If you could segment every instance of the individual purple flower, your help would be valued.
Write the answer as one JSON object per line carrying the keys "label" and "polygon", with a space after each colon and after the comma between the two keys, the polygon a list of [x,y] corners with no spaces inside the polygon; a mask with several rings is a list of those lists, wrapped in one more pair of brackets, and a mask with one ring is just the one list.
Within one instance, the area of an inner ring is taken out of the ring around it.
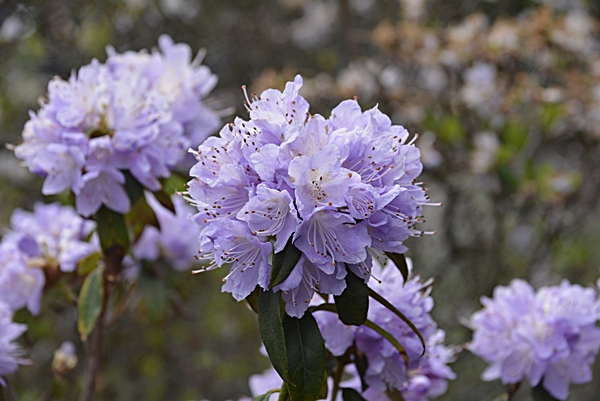
{"label": "individual purple flower", "polygon": [[508,287],[498,286],[494,291],[493,298],[481,297],[484,308],[473,315],[469,322],[469,327],[474,330],[473,340],[466,347],[490,364],[481,376],[485,380],[494,380],[499,378],[504,384],[517,383],[526,379],[533,388],[541,384],[554,398],[562,400],[568,397],[570,383],[583,383],[591,381],[592,377],[591,367],[600,348],[600,328],[595,327],[600,314],[600,303],[594,290],[570,283],[564,279],[559,286],[543,287],[536,292],[529,284],[522,280],[514,279]]}
{"label": "individual purple flower", "polygon": [[3,303],[13,311],[20,309],[26,306],[32,314],[37,315],[40,310],[41,299],[45,282],[45,276],[41,268],[37,266],[29,264],[30,259],[24,252],[20,250],[19,244],[14,236],[9,235],[3,239],[0,245],[0,303]]}
{"label": "individual purple flower", "polygon": [[12,323],[12,309],[6,304],[0,301],[0,386],[7,385],[1,377],[13,373],[17,370],[19,365],[26,362],[23,358],[23,351],[14,341],[27,329],[27,325]]}
{"label": "individual purple flower", "polygon": [[[403,127],[392,125],[391,120],[376,108],[363,112],[355,99],[344,101],[333,110],[330,118],[309,114],[309,104],[299,94],[303,79],[298,75],[293,82],[288,82],[283,92],[270,89],[251,99],[246,95],[246,107],[250,114],[249,121],[238,118],[221,130],[219,137],[207,139],[196,151],[191,150],[198,162],[191,170],[186,199],[199,210],[193,219],[203,228],[202,249],[206,255],[221,248],[219,235],[207,235],[230,220],[265,246],[272,244],[271,252],[280,253],[290,240],[303,253],[289,277],[280,285],[290,316],[302,316],[315,291],[336,296],[345,288],[346,265],[361,270],[366,281],[370,278],[371,258],[368,253],[380,255],[384,252],[402,253],[407,249],[402,243],[410,236],[421,236],[428,233],[417,229],[423,206],[430,201],[426,192],[416,180],[422,169],[419,151],[409,139],[409,134]],[[256,276],[248,274],[237,278],[245,281],[244,288],[253,288],[262,284],[253,280]],[[271,266],[267,261],[264,280],[269,281]]]}
{"label": "individual purple flower", "polygon": [[328,350],[335,356],[344,355],[348,348],[354,345],[368,359],[368,368],[363,378],[369,387],[363,394],[366,400],[389,400],[385,394],[387,389],[399,390],[405,400],[422,401],[441,395],[447,390],[447,380],[455,379],[455,375],[447,365],[453,360],[454,350],[443,345],[445,335],[429,314],[433,306],[433,301],[429,294],[431,281],[421,282],[418,277],[413,277],[405,283],[399,270],[390,262],[383,269],[378,262],[373,262],[371,272],[378,280],[369,281],[369,286],[385,298],[409,319],[421,333],[427,345],[425,355],[421,356],[423,347],[417,335],[406,323],[385,307],[371,299],[367,318],[391,334],[405,348],[408,358],[408,370],[400,353],[390,342],[373,330],[365,326],[347,326],[342,323],[337,315],[327,312],[316,312],[315,315]]}
{"label": "individual purple flower", "polygon": [[192,61],[190,47],[184,44],[174,44],[170,37],[162,35],[159,39],[159,49],[150,54],[144,52],[119,54],[110,48],[106,65],[93,60],[91,64],[82,67],[66,81],[56,78],[49,83],[47,99],[41,102],[41,109],[36,113],[32,112],[23,132],[23,142],[14,147],[15,154],[22,159],[32,172],[45,178],[42,192],[47,195],[55,194],[69,188],[74,192],[78,212],[87,217],[96,212],[102,204],[120,213],[126,213],[131,207],[123,186],[125,179],[123,171],[129,171],[137,181],[150,190],[155,191],[161,189],[160,178],[165,178],[184,158],[186,149],[201,142],[218,126],[220,120],[217,114],[203,104],[202,100],[216,83],[216,78],[207,67],[200,65],[200,59]]}
{"label": "individual purple flower", "polygon": [[11,235],[16,237],[19,248],[27,257],[30,261],[29,263],[44,267],[56,268],[63,272],[73,272],[79,262],[94,253],[99,251],[99,246],[96,237],[89,238],[95,229],[96,225],[94,221],[84,219],[75,212],[71,207],[61,205],[57,203],[49,204],[35,203],[33,212],[27,212],[17,208],[11,217],[12,231]]}
{"label": "individual purple flower", "polygon": [[172,201],[175,208],[175,214],[160,204],[153,195],[146,193],[146,200],[154,212],[160,227],[146,226],[139,239],[134,246],[133,251],[135,257],[140,260],[156,261],[161,256],[177,270],[181,271],[189,268],[194,259],[194,255],[198,249],[198,242],[197,238],[200,230],[197,224],[187,217],[194,211],[180,196],[173,196]]}

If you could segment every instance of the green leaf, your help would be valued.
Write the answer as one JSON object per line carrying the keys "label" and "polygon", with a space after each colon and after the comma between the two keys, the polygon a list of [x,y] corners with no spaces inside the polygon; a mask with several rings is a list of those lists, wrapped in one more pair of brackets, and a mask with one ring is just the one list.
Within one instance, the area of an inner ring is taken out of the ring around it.
{"label": "green leaf", "polygon": [[186,187],[186,183],[191,179],[186,175],[182,174],[175,171],[173,171],[169,177],[160,180],[163,190],[169,196],[174,194],[178,192],[184,191]]}
{"label": "green leaf", "polygon": [[146,307],[149,315],[152,320],[161,320],[165,315],[169,306],[168,297],[168,290],[162,280],[158,278],[142,277],[139,282],[139,289]]}
{"label": "green leaf", "polygon": [[121,171],[125,177],[125,189],[128,196],[133,205],[139,198],[143,196],[144,192],[144,188],[142,184],[132,175],[130,171],[126,170]]}
{"label": "green leaf", "polygon": [[393,262],[400,272],[403,278],[404,283],[406,283],[408,279],[409,273],[408,265],[404,254],[399,254],[390,252],[386,252],[386,256]]}
{"label": "green leaf", "polygon": [[324,371],[322,383],[320,392],[317,399],[321,400],[322,399],[327,399],[328,391],[329,391],[328,387],[328,383],[327,380],[328,376],[326,371]]}
{"label": "green leaf", "polygon": [[373,322],[368,319],[364,324],[365,326],[370,328],[379,334],[386,339],[397,349],[401,356],[404,360],[408,370],[408,362],[409,362],[407,354],[404,348],[397,340],[397,339],[384,329],[379,326]]}
{"label": "green leaf", "polygon": [[335,302],[340,320],[345,324],[358,326],[363,324],[367,318],[369,303],[369,288],[362,278],[360,278],[351,272],[348,272],[346,279],[346,287],[342,294],[334,297]]}
{"label": "green leaf", "polygon": [[285,314],[282,322],[285,335],[285,343],[287,350],[288,368],[290,379],[288,387],[291,401],[315,401],[321,392],[323,377],[325,372],[326,352],[324,342],[315,319],[311,313],[306,313],[299,319]]}
{"label": "green leaf", "polygon": [[271,277],[269,289],[280,284],[285,281],[296,265],[302,253],[293,245],[291,237],[284,249],[280,252],[273,255]]}
{"label": "green leaf", "polygon": [[532,396],[534,400],[535,401],[556,401],[558,400],[551,395],[550,395],[547,390],[543,388],[542,384],[540,383],[539,385],[533,388],[532,389]]}
{"label": "green leaf", "polygon": [[280,292],[274,292],[270,291],[260,291],[258,295],[258,319],[260,335],[273,366],[283,380],[289,383],[288,363],[285,337],[280,310]]}
{"label": "green leaf", "polygon": [[77,269],[77,274],[81,276],[85,276],[90,273],[93,269],[97,267],[100,261],[101,257],[100,253],[97,252],[90,255],[84,259],[78,262]]}
{"label": "green leaf", "polygon": [[137,241],[142,234],[146,226],[150,225],[160,229],[160,225],[153,209],[147,203],[145,196],[141,196],[136,202],[132,204],[131,210],[125,215],[125,220],[128,226],[131,230],[134,241]]}
{"label": "green leaf", "polygon": [[129,248],[129,236],[124,216],[107,208],[104,204],[98,211],[95,216],[97,224],[97,230],[99,237],[101,246],[104,252],[105,257],[110,259],[111,262],[116,262],[119,264]]}
{"label": "green leaf", "polygon": [[373,290],[369,288],[369,295],[378,302],[392,312],[408,325],[411,329],[418,337],[420,341],[423,348],[422,357],[425,353],[426,349],[426,344],[422,335],[418,328],[401,312],[393,305],[389,301]]}
{"label": "green leaf", "polygon": [[401,393],[396,389],[388,389],[386,392],[386,394],[391,401],[404,401],[404,399]]}
{"label": "green leaf", "polygon": [[246,297],[245,299],[253,311],[258,314],[258,301],[259,293],[261,290],[258,285],[257,285],[251,294]]}
{"label": "green leaf", "polygon": [[271,398],[270,397],[272,394],[280,392],[280,389],[273,389],[262,395],[257,396],[252,398],[252,401],[267,401]]}
{"label": "green leaf", "polygon": [[79,294],[78,301],[78,328],[82,341],[85,341],[94,328],[102,312],[104,301],[104,280],[103,278],[104,268],[99,266],[90,273],[85,279]]}
{"label": "green leaf", "polygon": [[163,190],[159,190],[159,191],[152,192],[152,193],[161,205],[172,212],[172,213],[176,213],[174,205],[169,195]]}
{"label": "green leaf", "polygon": [[351,388],[341,388],[342,392],[342,397],[343,401],[365,401],[365,399],[355,390]]}

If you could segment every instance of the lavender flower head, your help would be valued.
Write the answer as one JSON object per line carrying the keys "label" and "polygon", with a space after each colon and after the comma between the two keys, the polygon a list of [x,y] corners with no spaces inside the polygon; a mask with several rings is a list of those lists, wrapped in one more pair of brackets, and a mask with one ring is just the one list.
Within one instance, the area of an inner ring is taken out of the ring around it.
{"label": "lavender flower head", "polygon": [[32,213],[19,209],[15,210],[11,218],[11,230],[0,242],[0,301],[7,303],[14,312],[25,305],[34,315],[39,312],[41,296],[45,281],[44,269],[50,272],[73,272],[79,262],[99,250],[98,239],[92,235],[95,228],[95,222],[83,219],[71,207],[58,204],[46,204],[36,203]]}
{"label": "lavender flower head", "polygon": [[205,271],[231,264],[223,289],[239,300],[244,299],[258,285],[267,289],[271,273],[270,254],[282,251],[290,240],[303,254],[288,278],[274,290],[282,290],[288,315],[300,317],[304,314],[315,291],[339,296],[345,287],[346,265],[354,265],[357,272],[368,281],[371,263],[368,253],[405,252],[403,242],[411,235],[420,236],[426,233],[415,228],[424,205],[429,201],[426,191],[415,181],[422,169],[419,152],[403,127],[392,124],[388,117],[375,108],[363,112],[356,100],[346,100],[336,107],[329,118],[308,113],[309,103],[298,94],[303,80],[299,75],[282,92],[270,89],[245,101],[251,120],[236,119],[221,130],[220,136],[208,138],[194,153],[198,162],[189,172],[192,177],[186,197],[200,212],[193,218],[202,228],[200,239],[202,257],[215,260]]}
{"label": "lavender flower head", "polygon": [[430,315],[433,305],[433,300],[429,294],[431,281],[421,282],[418,277],[410,278],[405,284],[399,270],[389,261],[386,267],[382,268],[377,262],[373,263],[372,274],[381,281],[370,281],[369,286],[385,298],[409,319],[421,333],[427,345],[425,355],[421,357],[423,347],[418,337],[410,327],[388,309],[371,298],[367,318],[387,331],[405,348],[409,360],[408,369],[398,350],[387,340],[367,326],[346,326],[341,322],[336,314],[316,311],[315,315],[327,348],[335,356],[342,356],[352,344],[367,357],[368,367],[364,378],[369,387],[363,395],[369,400],[387,400],[386,389],[397,389],[406,401],[425,401],[445,393],[448,379],[453,380],[456,376],[447,365],[453,361],[454,351],[450,348],[443,345],[445,334],[437,325]]}
{"label": "lavender flower head", "polygon": [[14,148],[16,156],[22,159],[32,172],[45,178],[42,192],[47,195],[58,193],[69,188],[75,193],[77,210],[81,215],[90,216],[103,204],[121,214],[130,210],[130,202],[123,187],[125,181],[124,170],[128,170],[142,185],[153,191],[161,188],[159,178],[169,176],[171,171],[183,158],[188,147],[203,140],[219,123],[219,117],[199,100],[216,84],[216,78],[206,67],[200,66],[198,61],[191,62],[191,50],[186,44],[176,44],[167,36],[161,36],[159,43],[160,51],[118,54],[112,49],[108,50],[109,56],[105,65],[95,60],[72,74],[68,81],[56,78],[49,83],[47,99],[40,101],[41,109],[36,113],[32,112],[23,132],[23,142]]}
{"label": "lavender flower head", "polygon": [[482,373],[482,379],[488,381],[500,378],[503,383],[517,383],[526,379],[533,388],[540,384],[555,398],[563,400],[568,396],[570,383],[584,383],[592,380],[592,371],[591,367],[600,348],[600,329],[596,327],[596,322],[600,316],[600,303],[593,289],[570,284],[566,279],[559,286],[543,287],[536,292],[529,284],[522,280],[514,279],[508,287],[500,286],[496,287],[492,298],[482,297],[483,309],[472,316],[468,325],[474,330],[473,341],[466,347],[491,365]]}
{"label": "lavender flower head", "polygon": [[162,206],[153,195],[146,193],[146,200],[156,215],[160,228],[148,225],[135,245],[133,251],[136,258],[155,262],[161,256],[177,270],[182,271],[189,267],[194,260],[193,256],[197,252],[199,228],[200,227],[187,217],[194,211],[180,196],[173,196],[172,199],[175,209],[174,213]]}
{"label": "lavender flower head", "polygon": [[22,351],[13,341],[17,338],[27,329],[26,325],[14,323],[12,321],[12,310],[7,304],[0,302],[0,385],[3,386],[7,383],[3,382],[2,376],[14,373],[17,369],[19,365],[25,362],[22,357]]}

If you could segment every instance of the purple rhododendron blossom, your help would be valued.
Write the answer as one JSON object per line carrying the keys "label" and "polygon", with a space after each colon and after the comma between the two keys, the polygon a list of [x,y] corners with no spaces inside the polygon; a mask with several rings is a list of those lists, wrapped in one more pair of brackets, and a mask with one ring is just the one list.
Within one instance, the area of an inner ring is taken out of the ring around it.
{"label": "purple rhododendron blossom", "polygon": [[23,142],[14,147],[15,154],[24,161],[32,172],[45,178],[42,192],[47,195],[55,194],[69,188],[75,193],[78,212],[86,217],[94,214],[102,204],[120,213],[129,211],[130,203],[123,186],[125,179],[122,171],[127,170],[144,186],[153,191],[162,188],[158,178],[168,177],[172,169],[183,160],[189,145],[197,145],[220,125],[220,117],[201,102],[218,80],[207,67],[200,65],[201,57],[193,61],[190,47],[185,44],[175,44],[170,37],[164,35],[159,38],[159,48],[151,52],[129,52],[119,54],[109,47],[107,61],[103,65],[96,60],[74,72],[67,81],[56,78],[49,83],[47,99],[41,102],[41,109],[36,113],[31,112],[22,134]]}
{"label": "purple rhododendron blossom", "polygon": [[568,397],[570,383],[583,383],[591,381],[592,377],[591,367],[600,348],[600,328],[596,327],[596,322],[600,316],[600,303],[593,288],[584,288],[564,280],[557,286],[539,288],[537,292],[524,280],[514,279],[508,287],[500,286],[496,287],[492,298],[482,297],[483,309],[472,316],[468,325],[474,330],[473,340],[466,347],[471,351],[490,364],[481,377],[486,381],[500,379],[504,383],[516,383],[526,379],[533,388],[540,384],[555,398],[563,400]]}
{"label": "purple rhododendron blossom", "polygon": [[14,323],[12,321],[12,309],[6,304],[0,301],[0,385],[4,386],[5,382],[2,380],[2,376],[14,373],[17,369],[19,364],[25,363],[25,361],[22,357],[23,353],[17,344],[13,341],[20,336],[27,329],[26,325]]}
{"label": "purple rhododendron blossom", "polygon": [[[199,162],[189,171],[192,178],[184,197],[199,210],[193,218],[202,228],[200,254],[210,259],[214,253],[215,263],[209,269],[223,265],[218,256],[233,245],[227,231],[234,226],[243,234],[246,243],[264,244],[264,249],[279,254],[290,240],[303,254],[289,277],[277,289],[282,289],[288,314],[299,317],[304,314],[315,292],[337,295],[345,288],[346,264],[357,267],[356,272],[368,282],[371,275],[372,253],[381,256],[382,252],[405,252],[403,241],[410,236],[420,236],[426,233],[415,228],[420,221],[423,206],[430,201],[426,192],[416,180],[422,169],[419,151],[409,140],[409,134],[403,127],[393,125],[388,117],[375,108],[363,112],[356,100],[345,100],[333,110],[330,118],[309,114],[309,103],[298,94],[303,80],[298,75],[293,82],[288,82],[283,92],[269,89],[251,99],[246,95],[246,106],[251,118],[247,121],[237,117],[221,130],[219,137],[208,138],[196,151],[190,150]],[[271,266],[269,260],[260,263],[260,275],[235,273],[234,286],[227,277],[224,291],[233,291],[236,298],[258,286],[269,282]],[[256,257],[254,252],[236,253],[235,265],[248,264],[257,260],[242,260],[241,256]],[[235,249],[242,249],[238,242]]]}
{"label": "purple rhododendron blossom", "polygon": [[146,193],[146,201],[155,213],[160,229],[149,225],[145,227],[143,232],[133,249],[134,256],[140,260],[156,261],[161,256],[177,270],[182,271],[189,267],[194,260],[193,256],[198,250],[198,235],[201,228],[187,217],[194,211],[180,196],[173,196],[172,201],[175,208],[175,214],[160,204],[153,195]]}
{"label": "purple rhododendron blossom", "polygon": [[353,345],[366,356],[369,365],[364,378],[369,387],[362,395],[367,400],[390,400],[385,393],[388,388],[399,390],[405,400],[416,401],[424,401],[442,394],[447,390],[447,380],[455,379],[455,375],[447,365],[453,361],[455,351],[443,344],[445,336],[444,330],[439,329],[430,314],[434,301],[429,295],[431,281],[421,282],[418,277],[410,278],[405,284],[400,272],[390,261],[384,269],[377,262],[373,262],[372,272],[380,281],[370,281],[369,286],[385,298],[409,319],[419,330],[423,336],[427,345],[425,355],[421,357],[423,347],[418,337],[410,327],[386,307],[371,299],[367,318],[387,331],[405,348],[409,361],[408,370],[398,350],[387,340],[373,330],[365,326],[347,326],[342,323],[337,315],[329,312],[317,311],[315,315],[328,350],[335,356],[341,356]]}
{"label": "purple rhododendron blossom", "polygon": [[44,269],[62,272],[73,272],[79,262],[100,250],[97,235],[93,235],[96,225],[94,221],[84,219],[71,207],[58,204],[47,204],[35,203],[33,213],[16,208],[11,218],[11,228],[0,244],[0,302],[4,302],[14,311],[26,306],[34,315],[39,313],[42,293],[45,282]]}

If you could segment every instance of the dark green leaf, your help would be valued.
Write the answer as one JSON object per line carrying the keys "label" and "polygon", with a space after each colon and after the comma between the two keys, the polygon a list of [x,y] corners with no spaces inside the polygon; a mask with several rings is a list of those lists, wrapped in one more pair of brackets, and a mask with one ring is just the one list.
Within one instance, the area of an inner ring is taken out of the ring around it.
{"label": "dark green leaf", "polygon": [[361,386],[363,393],[369,387],[365,380],[365,376],[368,368],[368,360],[365,354],[357,350],[356,351],[354,357],[354,362],[361,381]]}
{"label": "dark green leaf", "polygon": [[558,400],[551,395],[550,395],[547,390],[543,388],[542,384],[540,383],[539,385],[533,388],[532,389],[532,396],[535,401],[556,401]]}
{"label": "dark green leaf", "polygon": [[280,310],[280,292],[274,292],[270,291],[260,291],[258,297],[258,319],[260,335],[273,366],[284,381],[289,382],[288,363],[286,347],[286,343]]}
{"label": "dark green leaf", "polygon": [[125,189],[130,200],[133,205],[139,198],[143,196],[144,188],[142,184],[132,175],[130,171],[124,169],[123,173],[125,177]]}
{"label": "dark green leaf", "polygon": [[426,349],[426,344],[422,335],[418,328],[401,312],[393,305],[389,301],[373,290],[369,288],[369,295],[378,302],[392,312],[408,325],[413,332],[417,335],[420,341],[423,348],[422,357],[425,353]]}
{"label": "dark green leaf", "polygon": [[390,334],[390,333],[373,322],[368,320],[363,324],[373,330],[386,339],[397,349],[401,356],[404,360],[407,368],[409,362],[407,354],[403,346],[399,343],[395,337]]}
{"label": "dark green leaf", "polygon": [[104,290],[103,267],[99,266],[92,271],[85,279],[79,294],[78,301],[78,328],[82,341],[85,341],[94,328],[102,311],[104,303]]}
{"label": "dark green leaf", "polygon": [[363,324],[367,318],[369,303],[368,294],[369,296],[369,288],[362,278],[360,278],[351,272],[348,272],[346,279],[346,289],[338,296],[334,296],[334,298],[340,320],[345,324],[358,326]]}
{"label": "dark green leaf", "polygon": [[173,203],[169,195],[163,190],[159,190],[159,191],[152,192],[152,193],[161,205],[172,212],[173,213],[175,213],[175,208]]}
{"label": "dark green leaf", "polygon": [[97,224],[97,231],[107,264],[114,265],[120,265],[121,260],[126,254],[129,247],[129,237],[124,216],[107,208],[104,204],[98,211],[95,216]]}
{"label": "dark green leaf", "polygon": [[257,285],[252,293],[245,298],[245,299],[251,308],[255,313],[258,313],[258,301],[259,293],[261,290],[258,285]]}
{"label": "dark green leaf", "polygon": [[267,401],[271,398],[270,397],[272,394],[280,392],[280,389],[273,389],[262,395],[257,396],[252,398],[252,401]]}
{"label": "dark green leaf", "polygon": [[363,397],[355,390],[351,388],[341,388],[342,392],[342,397],[343,401],[365,401]]}
{"label": "dark green leaf", "polygon": [[323,378],[325,370],[326,352],[324,342],[317,324],[311,313],[305,313],[300,320],[285,314],[283,318],[283,327],[285,334],[285,342],[287,350],[288,368],[290,379],[289,390],[291,401],[316,401],[321,391]]}
{"label": "dark green leaf", "polygon": [[146,226],[150,225],[160,229],[160,225],[153,209],[147,203],[145,196],[141,196],[136,202],[132,204],[131,210],[125,215],[125,219],[128,226],[131,230],[134,241],[137,241],[142,234]]}
{"label": "dark green leaf", "polygon": [[291,237],[284,249],[280,252],[273,255],[271,275],[269,289],[280,284],[285,281],[296,265],[302,253],[293,245]]}
{"label": "dark green leaf", "polygon": [[173,171],[169,177],[160,180],[161,184],[163,188],[162,190],[168,195],[172,195],[178,192],[184,191],[186,187],[186,183],[190,180],[186,173],[186,175]]}
{"label": "dark green leaf", "polygon": [[400,254],[388,252],[386,254],[388,258],[392,261],[399,270],[403,278],[404,283],[406,283],[408,279],[409,273],[408,264],[407,266],[406,258],[404,254]]}
{"label": "dark green leaf", "polygon": [[327,380],[328,376],[326,371],[324,371],[323,374],[323,378],[320,392],[317,399],[321,400],[322,399],[327,399],[328,391],[328,384]]}

